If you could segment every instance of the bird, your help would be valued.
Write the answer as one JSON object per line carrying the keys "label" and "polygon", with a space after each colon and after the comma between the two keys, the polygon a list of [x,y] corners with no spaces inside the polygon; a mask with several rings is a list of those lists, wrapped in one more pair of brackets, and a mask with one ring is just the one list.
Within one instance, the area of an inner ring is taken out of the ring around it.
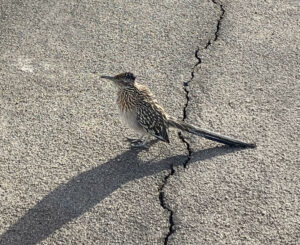
{"label": "bird", "polygon": [[147,142],[148,144],[151,135],[160,140],[167,143],[170,143],[168,132],[169,128],[174,128],[214,141],[235,147],[250,148],[255,148],[257,144],[244,142],[240,140],[231,138],[193,125],[177,119],[167,114],[164,109],[160,106],[152,92],[151,92],[147,86],[140,84],[136,82],[136,76],[130,72],[126,72],[113,76],[102,75],[101,78],[112,82],[117,88],[117,98],[116,102],[119,110],[120,116],[122,121],[139,134],[140,138],[133,141],[133,146],[140,147],[147,147]]}

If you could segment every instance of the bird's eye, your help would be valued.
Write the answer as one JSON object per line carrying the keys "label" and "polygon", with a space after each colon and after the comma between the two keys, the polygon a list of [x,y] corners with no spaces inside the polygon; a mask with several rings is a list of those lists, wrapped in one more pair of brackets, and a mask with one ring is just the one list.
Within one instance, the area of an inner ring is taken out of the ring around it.
{"label": "bird's eye", "polygon": [[131,73],[125,73],[125,78],[131,80],[135,80],[135,78],[133,74]]}

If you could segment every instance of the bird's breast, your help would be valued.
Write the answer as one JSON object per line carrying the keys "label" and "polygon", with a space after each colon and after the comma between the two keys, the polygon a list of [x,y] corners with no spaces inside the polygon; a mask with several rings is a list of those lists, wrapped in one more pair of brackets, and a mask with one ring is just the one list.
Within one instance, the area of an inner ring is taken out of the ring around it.
{"label": "bird's breast", "polygon": [[138,123],[136,111],[134,110],[129,110],[131,111],[125,110],[119,110],[121,120],[130,128],[140,133],[144,133],[144,131],[140,124]]}
{"label": "bird's breast", "polygon": [[136,106],[136,99],[133,93],[125,90],[126,91],[121,91],[118,93],[117,100],[117,104],[119,108],[120,112],[124,113],[127,112],[134,111]]}

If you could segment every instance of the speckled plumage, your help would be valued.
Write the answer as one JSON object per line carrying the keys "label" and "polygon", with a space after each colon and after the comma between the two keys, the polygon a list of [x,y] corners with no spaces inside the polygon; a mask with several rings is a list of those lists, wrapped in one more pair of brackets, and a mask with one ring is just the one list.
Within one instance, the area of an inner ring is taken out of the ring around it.
{"label": "speckled plumage", "polygon": [[[141,134],[143,130],[153,136],[159,139],[169,143],[168,133],[167,132],[166,115],[162,107],[158,104],[153,95],[147,87],[134,82],[133,86],[127,86],[118,90],[117,97],[117,104],[119,108],[121,115],[128,114],[135,118],[136,122],[142,127],[138,130]],[[133,127],[131,128],[137,129],[137,127]],[[121,117],[124,119],[124,116]]]}

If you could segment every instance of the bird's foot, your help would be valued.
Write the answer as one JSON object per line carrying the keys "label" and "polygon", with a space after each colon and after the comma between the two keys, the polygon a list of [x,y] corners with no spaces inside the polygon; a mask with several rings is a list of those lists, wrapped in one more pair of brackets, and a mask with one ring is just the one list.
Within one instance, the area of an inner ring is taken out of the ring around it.
{"label": "bird's foot", "polygon": [[148,145],[143,142],[138,142],[140,143],[131,143],[131,147],[134,148],[142,148],[147,149],[150,147]]}
{"label": "bird's foot", "polygon": [[[149,147],[147,143],[149,142],[149,136],[142,136],[141,138],[137,139],[132,139],[127,137],[127,141],[129,141],[131,145],[131,147],[136,148],[143,148],[148,149]],[[144,139],[144,140],[141,139],[145,138]]]}
{"label": "bird's foot", "polygon": [[137,143],[142,143],[142,139],[140,138],[137,139],[133,138],[126,137],[126,140],[130,143],[132,144]]}

